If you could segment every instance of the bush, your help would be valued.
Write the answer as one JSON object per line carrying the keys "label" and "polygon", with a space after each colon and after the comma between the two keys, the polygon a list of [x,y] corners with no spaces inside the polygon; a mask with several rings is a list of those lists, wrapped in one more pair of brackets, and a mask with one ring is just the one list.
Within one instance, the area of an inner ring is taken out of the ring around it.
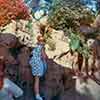
{"label": "bush", "polygon": [[28,19],[29,18],[29,14],[28,9],[24,3],[23,0],[0,0],[0,26],[3,26],[10,22],[12,18],[13,19],[15,20],[18,19]]}

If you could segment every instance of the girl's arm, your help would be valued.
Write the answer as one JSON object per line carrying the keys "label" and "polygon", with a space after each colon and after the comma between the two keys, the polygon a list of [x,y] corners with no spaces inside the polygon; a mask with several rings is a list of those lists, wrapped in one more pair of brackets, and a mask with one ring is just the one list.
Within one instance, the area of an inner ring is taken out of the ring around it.
{"label": "girl's arm", "polygon": [[49,59],[48,58],[47,54],[45,52],[45,48],[43,46],[41,53],[42,51],[42,58],[45,60]]}
{"label": "girl's arm", "polygon": [[3,87],[4,81],[4,77],[0,76],[0,91]]}

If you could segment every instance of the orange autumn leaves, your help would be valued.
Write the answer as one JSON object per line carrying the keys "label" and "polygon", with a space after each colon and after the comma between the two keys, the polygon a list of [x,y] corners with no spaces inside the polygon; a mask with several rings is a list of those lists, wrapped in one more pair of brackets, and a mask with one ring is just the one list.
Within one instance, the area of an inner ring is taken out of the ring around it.
{"label": "orange autumn leaves", "polygon": [[14,20],[19,19],[29,19],[29,14],[28,9],[24,3],[23,0],[0,0],[0,26],[4,26],[5,25],[11,21],[12,18]]}

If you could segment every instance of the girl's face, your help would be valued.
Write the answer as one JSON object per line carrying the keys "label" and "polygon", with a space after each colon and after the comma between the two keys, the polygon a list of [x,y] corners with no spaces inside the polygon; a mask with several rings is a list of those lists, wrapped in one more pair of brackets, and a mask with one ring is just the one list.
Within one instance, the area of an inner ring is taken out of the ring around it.
{"label": "girl's face", "polygon": [[45,39],[41,36],[40,38],[40,42],[43,42],[44,40]]}
{"label": "girl's face", "polygon": [[38,35],[37,41],[38,39],[38,43],[44,43],[44,38],[41,34],[39,37]]}

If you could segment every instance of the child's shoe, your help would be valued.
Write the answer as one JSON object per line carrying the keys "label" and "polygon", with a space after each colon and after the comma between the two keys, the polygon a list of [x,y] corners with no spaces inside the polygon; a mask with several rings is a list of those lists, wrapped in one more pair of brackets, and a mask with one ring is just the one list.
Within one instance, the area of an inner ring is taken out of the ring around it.
{"label": "child's shoe", "polygon": [[43,100],[41,96],[39,94],[37,95],[36,96],[36,100]]}

